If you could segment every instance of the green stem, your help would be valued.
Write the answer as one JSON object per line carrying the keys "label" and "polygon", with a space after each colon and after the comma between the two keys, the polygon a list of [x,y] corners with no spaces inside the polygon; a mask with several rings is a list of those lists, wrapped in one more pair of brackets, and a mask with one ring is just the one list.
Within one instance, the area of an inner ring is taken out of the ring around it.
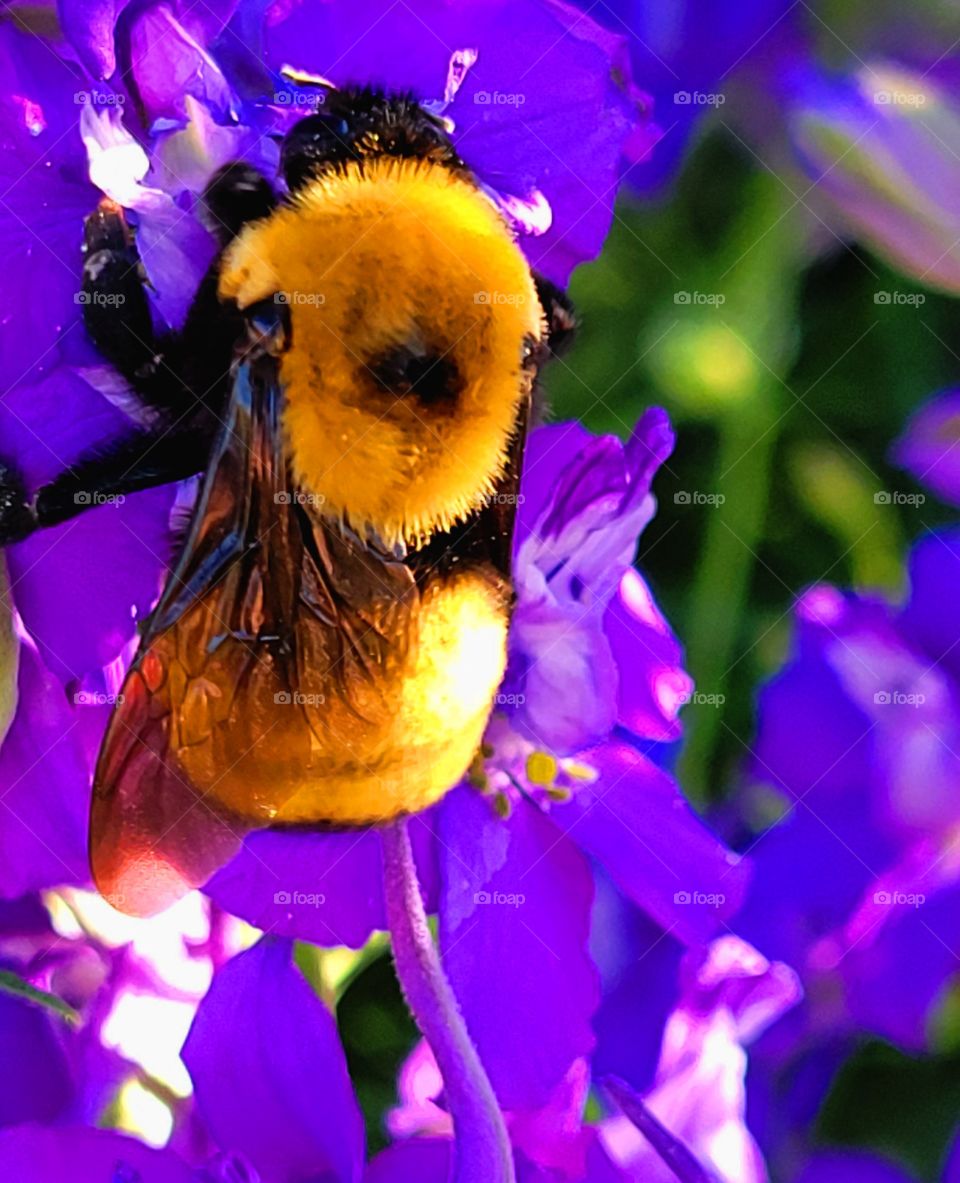
{"label": "green stem", "polygon": [[723,721],[730,678],[742,629],[742,611],[749,591],[768,502],[772,461],[777,439],[778,403],[765,392],[760,392],[746,404],[740,404],[720,421],[720,442],[713,491],[724,495],[724,503],[704,509],[708,516],[706,536],[691,599],[690,615],[685,640],[693,661],[692,673],[699,694],[724,697],[710,702],[694,702],[684,710],[685,742],[678,769],[679,781],[692,799],[703,802],[711,797],[711,766]]}

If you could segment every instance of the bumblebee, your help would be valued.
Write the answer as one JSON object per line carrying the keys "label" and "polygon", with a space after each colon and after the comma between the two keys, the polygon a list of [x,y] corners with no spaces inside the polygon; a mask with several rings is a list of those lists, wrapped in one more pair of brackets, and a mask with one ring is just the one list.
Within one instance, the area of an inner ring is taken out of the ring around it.
{"label": "bumblebee", "polygon": [[262,175],[243,162],[222,167],[206,187],[202,206],[220,249],[178,334],[155,335],[135,242],[121,209],[105,199],[84,225],[84,317],[92,342],[129,384],[143,408],[143,427],[85,457],[30,496],[10,464],[0,464],[0,542],[9,543],[115,495],[200,475],[200,489],[188,529],[140,641],[106,733],[95,772],[91,822],[91,868],[102,893],[127,912],[151,915],[206,879],[259,827],[368,827],[429,806],[461,779],[477,752],[505,666],[511,596],[510,555],[523,450],[538,369],[572,334],[572,312],[564,293],[531,272],[504,218],[457,153],[441,120],[408,97],[352,87],[328,92],[323,109],[295,124],[282,143],[283,198]]}

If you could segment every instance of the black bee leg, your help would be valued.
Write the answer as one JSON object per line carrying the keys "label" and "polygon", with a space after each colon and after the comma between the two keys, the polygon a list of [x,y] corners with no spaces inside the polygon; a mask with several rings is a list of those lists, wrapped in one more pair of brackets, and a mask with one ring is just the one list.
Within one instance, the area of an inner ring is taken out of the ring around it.
{"label": "black bee leg", "polygon": [[134,492],[188,478],[204,470],[208,465],[216,421],[198,416],[189,421],[189,429],[171,430],[157,434],[141,433],[118,440],[104,449],[85,455],[29,498],[23,482],[12,467],[0,461],[0,547],[20,541],[39,528],[56,525],[81,513],[86,509],[114,502]]}
{"label": "black bee leg", "polygon": [[120,439],[107,448],[86,455],[37,492],[34,504],[34,516],[37,527],[51,526],[72,518],[87,508],[108,503],[135,492],[185,479],[203,470],[208,463],[212,437],[194,419],[188,431],[168,431],[158,435],[140,434]]}
{"label": "black bee leg", "polygon": [[82,289],[79,298],[83,306],[83,318],[88,335],[105,358],[136,388],[149,371],[158,349],[154,333],[151,313],[143,283],[143,273],[132,233],[120,206],[105,198],[85,221],[83,250],[84,258]]}
{"label": "black bee leg", "polygon": [[17,470],[9,464],[0,460],[0,547],[20,540],[32,532],[34,524],[25,483]]}
{"label": "black bee leg", "polygon": [[547,324],[547,348],[548,356],[560,356],[569,349],[575,337],[578,324],[575,308],[568,295],[557,285],[542,275],[534,273],[534,283],[543,309]]}

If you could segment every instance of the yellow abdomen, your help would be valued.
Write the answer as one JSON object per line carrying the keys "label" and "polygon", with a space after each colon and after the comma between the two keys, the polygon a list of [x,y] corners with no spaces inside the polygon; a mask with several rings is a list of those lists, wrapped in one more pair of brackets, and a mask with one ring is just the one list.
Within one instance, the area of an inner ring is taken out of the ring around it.
{"label": "yellow abdomen", "polygon": [[[260,728],[267,738],[258,744],[238,735],[227,719],[206,731],[204,742],[182,746],[178,754],[184,772],[196,786],[215,784],[209,796],[242,817],[263,811],[262,824],[360,826],[386,821],[401,814],[419,811],[434,803],[461,779],[477,752],[505,668],[509,596],[503,582],[491,573],[469,568],[431,582],[422,590],[414,637],[404,656],[388,661],[346,697],[329,689],[320,697],[303,685],[300,702],[275,704]],[[248,748],[238,760],[237,748]]]}

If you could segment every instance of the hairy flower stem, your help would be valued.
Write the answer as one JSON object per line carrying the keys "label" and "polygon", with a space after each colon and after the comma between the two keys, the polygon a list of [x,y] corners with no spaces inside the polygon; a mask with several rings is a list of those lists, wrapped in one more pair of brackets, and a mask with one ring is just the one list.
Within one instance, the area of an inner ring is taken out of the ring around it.
{"label": "hairy flower stem", "polygon": [[614,1077],[603,1080],[603,1086],[627,1118],[640,1132],[665,1164],[681,1183],[717,1183],[716,1176],[705,1169],[683,1142],[672,1134],[647,1107],[640,1098],[625,1082]]}
{"label": "hairy flower stem", "polygon": [[454,994],[441,966],[425,912],[406,821],[402,819],[382,831],[386,908],[397,974],[413,1016],[432,1049],[444,1081],[446,1103],[453,1119],[455,1135],[454,1164],[450,1183],[514,1183],[515,1175],[508,1135],[493,1089],[469,1036]]}

